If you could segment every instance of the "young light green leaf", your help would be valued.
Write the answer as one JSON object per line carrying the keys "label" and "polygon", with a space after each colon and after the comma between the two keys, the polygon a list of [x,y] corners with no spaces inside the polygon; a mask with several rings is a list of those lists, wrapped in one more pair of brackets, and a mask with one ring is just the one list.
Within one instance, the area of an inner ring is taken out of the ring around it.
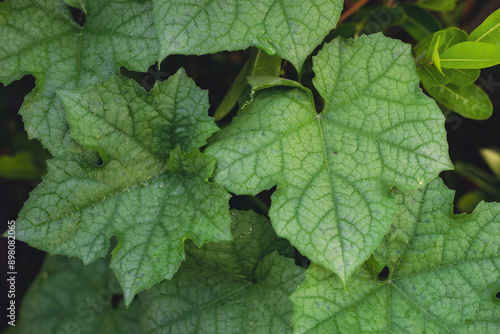
{"label": "young light green leaf", "polygon": [[160,59],[172,54],[203,54],[226,50],[230,51],[244,49],[250,46],[257,46],[271,55],[275,54],[290,61],[299,71],[305,59],[335,26],[340,16],[343,4],[341,0],[324,1],[320,0],[307,0],[298,2],[266,0],[248,1],[239,2],[235,0],[228,1],[168,0],[153,0],[155,8],[155,23],[160,43]]}
{"label": "young light green leaf", "polygon": [[0,47],[0,82],[7,84],[27,74],[35,75],[37,87],[25,99],[20,112],[23,118],[26,130],[31,138],[38,138],[47,149],[55,156],[81,151],[81,147],[69,137],[69,128],[64,119],[64,110],[54,91],[60,89],[74,89],[99,82],[106,79],[121,66],[134,70],[143,71],[157,59],[157,41],[149,1],[141,3],[134,1],[114,1],[96,0],[86,4],[86,19],[83,27],[76,24],[71,16],[70,9],[62,0],[47,1],[23,0],[8,0],[0,4],[0,33],[2,40]]}
{"label": "young light green leaf", "polygon": [[304,279],[304,269],[295,265],[293,260],[281,256],[275,251],[281,249],[286,243],[277,238],[268,220],[252,212],[240,212],[232,211],[232,232],[234,236],[234,242],[207,243],[200,249],[189,242],[186,245],[186,259],[171,281],[165,281],[140,295],[141,313],[141,330],[145,333],[268,333],[291,333],[292,304],[287,298]]}
{"label": "young light green leaf", "polygon": [[470,34],[470,40],[473,41],[489,43],[500,45],[500,8],[493,13],[478,27]]}
{"label": "young light green leaf", "polygon": [[48,256],[38,276],[23,299],[18,321],[12,333],[27,334],[47,334],[72,332],[106,334],[139,333],[139,310],[134,303],[127,310],[121,300],[116,308],[112,303],[112,297],[123,293],[114,276],[109,269],[109,259],[100,259],[93,263],[86,266],[78,259],[71,259],[61,256]]}
{"label": "young light green leaf", "polygon": [[133,81],[114,76],[108,82],[76,91],[58,93],[65,106],[72,137],[86,149],[99,152],[103,162],[102,167],[77,157],[57,158],[49,161],[49,172],[40,186],[32,192],[18,218],[17,237],[35,247],[53,253],[79,257],[87,264],[108,253],[110,236],[117,236],[118,244],[113,251],[111,264],[124,291],[126,305],[130,304],[134,295],[163,279],[172,277],[184,258],[183,241],[190,237],[198,246],[208,241],[230,240],[228,202],[229,196],[220,186],[207,182],[215,165],[215,160],[197,151],[217,128],[212,119],[207,116],[208,102],[207,92],[200,91],[182,70],[159,85],[148,94]]}
{"label": "young light green leaf", "polygon": [[461,86],[450,84],[443,86],[433,86],[426,83],[422,82],[425,89],[434,99],[444,106],[452,110],[465,117],[478,120],[488,119],[492,115],[493,109],[492,104],[487,94],[480,88],[474,84],[466,86]]}
{"label": "young light green leaf", "polygon": [[456,4],[457,0],[419,0],[417,3],[420,7],[431,10],[436,11],[449,11],[453,10],[456,6]]}
{"label": "young light green leaf", "polygon": [[439,72],[444,76],[441,66],[440,56],[438,50],[439,45],[441,36],[439,34],[435,34],[430,46],[429,50],[431,54],[431,58],[434,65]]}
{"label": "young light green leaf", "polygon": [[436,177],[440,171],[451,167],[447,154],[442,113],[433,101],[422,94],[409,47],[398,41],[385,38],[381,33],[362,37],[354,41],[339,38],[328,44],[313,58],[315,74],[314,84],[325,101],[325,109],[318,115],[307,94],[301,89],[280,87],[267,89],[258,93],[252,103],[235,117],[232,124],[217,134],[207,148],[206,153],[218,159],[214,179],[235,194],[254,194],[278,184],[269,213],[277,235],[287,238],[304,255],[339,274],[344,283],[370,255],[385,234],[396,211],[395,199],[389,191],[393,186],[405,190],[419,187]]}
{"label": "young light green leaf", "polygon": [[472,42],[468,41],[457,44],[449,48],[441,54],[441,64],[443,68],[464,69],[479,69],[489,67],[500,64],[500,45],[496,45],[488,43],[478,42]]}
{"label": "young light green leaf", "polygon": [[498,316],[500,309],[500,300],[494,295],[500,291],[500,205],[496,203],[481,203],[472,215],[453,215],[453,194],[438,178],[423,189],[406,193],[397,193],[399,211],[388,234],[373,256],[380,268],[386,266],[386,275],[380,276],[366,265],[358,271],[345,291],[341,281],[333,274],[316,265],[312,265],[306,273],[306,280],[291,297],[294,307],[293,325],[296,333],[402,333],[407,331],[422,333],[495,333],[500,331]]}

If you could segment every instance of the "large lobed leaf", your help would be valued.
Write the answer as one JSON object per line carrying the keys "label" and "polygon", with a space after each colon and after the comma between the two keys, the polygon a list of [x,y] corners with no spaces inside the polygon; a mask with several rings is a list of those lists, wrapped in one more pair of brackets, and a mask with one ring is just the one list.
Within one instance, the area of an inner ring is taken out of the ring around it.
{"label": "large lobed leaf", "polygon": [[138,299],[125,312],[123,302],[116,309],[112,308],[113,300],[118,300],[121,290],[108,267],[108,259],[99,259],[95,263],[85,266],[79,260],[55,256],[48,257],[42,270],[23,302],[18,323],[15,329],[24,334],[73,332],[86,333],[264,333],[292,332],[292,304],[288,297],[304,279],[304,269],[295,265],[293,259],[286,258],[276,253],[288,250],[289,243],[277,237],[267,219],[253,212],[231,211],[233,242],[208,243],[199,249],[191,242],[186,243],[186,259],[171,281],[166,281],[139,295]]}
{"label": "large lobed leaf", "polygon": [[[26,98],[20,112],[30,137],[39,139],[54,156],[62,156],[71,152],[81,154],[81,147],[71,139],[61,103],[54,93],[60,89],[76,89],[105,80],[122,65],[131,70],[143,71],[154,62],[172,54],[205,54],[219,51],[244,49],[250,46],[256,46],[289,60],[299,69],[306,58],[336,24],[342,8],[342,1],[308,0],[299,4],[270,0],[237,2],[217,1],[192,2],[163,0],[129,1],[113,1],[97,0],[85,4],[81,1],[45,0],[9,0],[0,4],[0,33],[2,40],[0,47],[0,82],[7,84],[27,74],[35,75],[37,87]],[[79,26],[71,16],[69,4],[86,12],[84,26]]]}
{"label": "large lobed leaf", "polygon": [[420,187],[436,177],[440,171],[452,167],[448,159],[443,116],[436,103],[421,92],[409,46],[379,34],[361,37],[354,41],[339,38],[328,44],[313,58],[315,75],[314,83],[325,102],[324,110],[318,115],[307,94],[302,89],[272,88],[257,93],[253,102],[236,117],[232,124],[217,134],[205,152],[218,159],[214,179],[235,194],[255,194],[277,184],[269,214],[277,234],[288,239],[302,253],[313,261],[337,273],[344,283],[378,245],[388,229],[396,211],[396,201],[391,192],[392,187],[407,190]]}
{"label": "large lobed leaf", "polygon": [[323,39],[336,25],[344,2],[340,0],[307,0],[296,2],[292,1],[260,0],[254,1],[218,0],[214,1],[210,0],[174,0],[153,0],[155,8],[155,25],[159,36],[161,58],[173,54],[203,54],[226,50],[230,51],[248,48],[256,45],[270,54],[276,54],[282,58],[289,60],[299,71],[305,59]]}
{"label": "large lobed leaf", "polygon": [[115,334],[130,333],[139,333],[138,315],[140,310],[135,304],[126,309],[122,301],[113,306],[113,299],[120,294],[121,290],[113,274],[109,269],[109,260],[101,259],[85,267],[79,259],[71,259],[61,256],[48,256],[45,261],[38,276],[24,297],[16,326],[8,333],[31,334],[79,333]]}
{"label": "large lobed leaf", "polygon": [[277,251],[283,251],[288,244],[277,238],[268,220],[252,212],[244,212],[232,211],[234,242],[207,243],[200,250],[191,243],[186,244],[187,258],[171,281],[165,281],[140,295],[142,313],[140,317],[142,333],[288,333],[292,332],[291,320],[293,309],[288,297],[304,279],[304,269],[295,265],[293,260],[279,255]]}
{"label": "large lobed leaf", "polygon": [[[291,297],[295,309],[293,321],[297,333],[489,333],[500,332],[498,317],[500,310],[500,300],[497,296],[500,290],[500,205],[496,203],[481,203],[471,215],[456,215],[452,214],[453,194],[438,178],[421,190],[397,194],[399,209],[390,231],[374,254],[372,260],[357,272],[345,291],[341,281],[333,274],[316,265],[311,266],[306,273],[306,280]],[[377,275],[385,265],[389,268],[388,277],[379,279]]]}
{"label": "large lobed leaf", "polygon": [[19,215],[16,238],[51,253],[80,257],[86,264],[106,255],[112,235],[117,237],[118,245],[113,251],[111,264],[124,291],[127,306],[136,293],[151,286],[162,279],[171,278],[184,258],[183,241],[190,237],[198,246],[208,241],[230,240],[228,202],[229,195],[218,185],[207,182],[214,169],[215,160],[197,151],[212,133],[218,129],[211,118],[207,116],[208,102],[207,93],[198,89],[182,70],[166,81],[159,84],[148,94],[133,81],[115,76],[105,83],[76,91],[58,93],[66,108],[72,135],[85,149],[98,152],[104,161],[100,166],[78,157],[58,158],[48,161],[49,171],[42,183],[32,193]]}
{"label": "large lobed leaf", "polygon": [[86,4],[86,19],[83,27],[76,24],[71,16],[70,7],[61,0],[13,0],[0,3],[0,35],[2,39],[0,46],[0,82],[7,84],[27,74],[35,75],[37,87],[25,99],[20,111],[27,131],[31,138],[39,138],[43,145],[55,156],[68,154],[68,152],[78,152],[82,149],[69,137],[69,129],[64,117],[64,111],[60,101],[54,93],[60,89],[76,89],[105,80],[122,65],[132,70],[143,71],[157,59],[158,47],[150,2],[96,0]]}

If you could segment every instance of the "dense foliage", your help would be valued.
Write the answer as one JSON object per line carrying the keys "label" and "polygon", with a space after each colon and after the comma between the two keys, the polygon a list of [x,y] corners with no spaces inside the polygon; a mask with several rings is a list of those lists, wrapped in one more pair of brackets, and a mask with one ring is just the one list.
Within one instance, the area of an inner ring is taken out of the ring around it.
{"label": "dense foliage", "polygon": [[[445,107],[469,119],[486,120],[494,110],[488,96],[476,83],[482,69],[500,64],[500,10],[493,13],[470,34],[456,27],[443,27],[431,11],[451,11],[457,2],[424,0],[413,3],[386,1],[346,21],[342,0],[271,1],[63,0],[8,0],[0,4],[0,82],[6,85],[28,74],[35,76],[36,88],[26,96],[20,111],[29,138],[38,139],[51,154],[43,180],[30,194],[16,220],[16,238],[50,254],[24,299],[17,324],[8,333],[361,333],[472,333],[500,332],[500,205],[481,202],[470,215],[453,213],[453,192],[441,181],[440,173],[454,168],[448,153]],[[200,89],[182,68],[149,87],[138,73],[172,55],[199,55],[247,49],[248,60],[216,109],[209,104],[209,92]],[[4,157],[4,175],[16,176],[16,166],[34,163],[25,157]],[[392,27],[400,27],[414,40],[414,46],[382,34]],[[485,156],[493,171],[500,173],[500,155],[491,149]],[[368,17],[386,13],[391,18],[373,29]],[[472,210],[481,197],[468,206]],[[236,210],[245,207],[259,212]]]}

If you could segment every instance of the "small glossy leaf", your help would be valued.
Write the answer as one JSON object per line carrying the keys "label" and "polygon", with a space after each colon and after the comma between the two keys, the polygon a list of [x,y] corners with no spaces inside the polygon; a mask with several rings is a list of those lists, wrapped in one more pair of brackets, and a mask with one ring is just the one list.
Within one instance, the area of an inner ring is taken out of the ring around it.
{"label": "small glossy leaf", "polygon": [[470,34],[470,40],[473,41],[489,43],[500,45],[500,8],[493,13],[478,27]]}
{"label": "small glossy leaf", "polygon": [[139,310],[135,304],[126,309],[123,301],[119,301],[117,306],[113,305],[113,296],[120,296],[122,291],[109,267],[109,259],[100,259],[93,263],[86,266],[78,259],[71,259],[61,256],[48,256],[38,276],[23,299],[18,321],[12,333],[27,334],[80,333],[115,334],[130,333],[139,333]]}
{"label": "small glossy leaf", "polygon": [[479,69],[489,67],[500,64],[500,45],[496,45],[488,43],[478,42],[464,42],[455,45],[449,48],[441,54],[441,65],[446,68],[461,69]]}
{"label": "small glossy leaf", "polygon": [[232,211],[233,222],[231,226],[235,242],[208,243],[199,249],[189,241],[186,245],[186,259],[171,281],[165,281],[140,295],[141,311],[141,329],[143,333],[263,333],[291,333],[292,304],[287,298],[304,279],[304,269],[295,265],[293,260],[279,255],[276,251],[289,244],[277,238],[268,220],[252,212],[242,212]]}
{"label": "small glossy leaf", "polygon": [[294,307],[293,325],[296,333],[495,333],[500,331],[498,316],[500,309],[500,300],[494,295],[500,290],[500,205],[496,203],[480,203],[472,215],[454,215],[452,210],[454,193],[438,178],[423,189],[406,193],[397,193],[399,209],[390,231],[374,254],[373,260],[386,270],[374,271],[367,264],[359,270],[345,291],[341,281],[335,275],[316,265],[312,265],[306,273],[306,279],[291,297]]}
{"label": "small glossy leaf", "polygon": [[155,24],[160,43],[160,59],[172,54],[204,54],[227,50],[231,51],[245,49],[251,46],[256,46],[271,55],[275,54],[290,61],[299,71],[305,59],[324,38],[336,25],[342,9],[343,1],[339,0],[326,1],[318,0],[307,0],[298,2],[288,1],[284,2],[271,0],[243,1],[244,2],[221,0],[214,1],[184,0],[169,1],[161,0],[153,0],[155,8]]}
{"label": "small glossy leaf", "polygon": [[0,155],[0,176],[5,178],[18,179],[31,179],[41,177],[42,170],[37,165],[32,153],[28,152],[19,152],[13,156],[5,155]]}
{"label": "small glossy leaf", "polygon": [[395,200],[390,192],[391,187],[410,189],[421,186],[435,177],[442,170],[451,167],[447,154],[442,114],[433,101],[425,97],[418,86],[418,79],[409,47],[397,41],[385,38],[382,34],[373,34],[353,41],[339,38],[328,44],[313,58],[315,75],[314,84],[325,101],[325,109],[318,115],[308,95],[303,89],[282,87],[266,89],[256,94],[255,99],[233,119],[233,123],[217,134],[207,148],[206,153],[218,159],[214,180],[224,185],[229,191],[239,194],[255,194],[277,184],[269,214],[278,235],[286,238],[306,256],[339,274],[344,282],[370,255],[385,233],[396,209]]}
{"label": "small glossy leaf", "polygon": [[415,40],[420,41],[428,36],[433,34],[437,31],[441,29],[440,23],[430,14],[425,10],[416,6],[412,5],[405,5],[404,9],[406,13],[406,19],[403,23],[402,26]]}
{"label": "small glossy leaf", "polygon": [[[24,0],[8,0],[0,4],[0,34],[2,38],[0,45],[0,82],[7,84],[27,74],[33,74],[36,79],[36,89],[26,96],[20,111],[24,121],[26,130],[31,138],[38,138],[54,157],[82,151],[80,146],[70,138],[68,125],[64,118],[65,114],[60,101],[54,93],[59,89],[76,89],[105,80],[122,65],[132,70],[143,71],[157,59],[158,44],[154,29],[153,18],[149,1],[142,3],[135,1],[113,1],[97,0],[85,3],[86,19],[83,27],[75,23],[70,13],[70,9],[62,0],[46,1]],[[71,0],[74,5],[78,0]]]}
{"label": "small glossy leaf", "polygon": [[421,66],[417,67],[417,72],[422,82],[426,83],[427,85],[438,86],[444,85],[452,81],[453,77],[452,73],[448,71],[445,71],[442,73],[435,67],[431,65],[427,65],[425,66]]}
{"label": "small glossy leaf", "polygon": [[419,0],[417,3],[420,7],[431,10],[436,11],[449,11],[453,10],[456,6],[456,4],[457,0]]}
{"label": "small glossy leaf", "polygon": [[451,84],[444,86],[433,86],[423,83],[424,87],[430,95],[436,99],[441,104],[465,117],[473,119],[482,120],[487,119],[492,115],[493,109],[490,99],[482,89],[473,84],[466,86],[459,86]]}
{"label": "small glossy leaf", "polygon": [[452,75],[452,79],[451,83],[455,85],[462,86],[467,86],[473,84],[479,77],[480,73],[480,69],[444,69],[444,73],[449,73]]}
{"label": "small glossy leaf", "polygon": [[208,103],[207,92],[200,91],[182,70],[147,93],[133,81],[115,76],[101,85],[91,86],[79,91],[58,92],[65,106],[72,137],[87,149],[99,152],[103,161],[102,165],[96,165],[77,157],[57,158],[49,161],[49,172],[41,184],[30,195],[17,221],[17,238],[48,252],[78,257],[89,263],[107,254],[111,236],[117,236],[118,244],[114,249],[111,264],[124,291],[125,301],[128,306],[136,293],[166,278],[171,278],[184,258],[183,243],[188,237],[199,245],[212,240],[230,240],[228,204],[229,196],[220,186],[207,182],[213,171],[215,161],[197,150],[218,127],[207,115]]}

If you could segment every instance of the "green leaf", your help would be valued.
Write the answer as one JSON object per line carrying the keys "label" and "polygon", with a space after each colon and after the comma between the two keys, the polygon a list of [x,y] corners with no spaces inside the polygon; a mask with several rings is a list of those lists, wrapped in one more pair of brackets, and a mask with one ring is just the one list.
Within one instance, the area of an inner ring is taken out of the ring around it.
{"label": "green leaf", "polygon": [[127,309],[121,301],[116,308],[112,304],[112,297],[122,292],[113,274],[109,269],[109,260],[101,259],[85,267],[79,259],[70,259],[60,256],[48,256],[39,274],[23,299],[18,320],[12,333],[29,334],[78,333],[96,333],[100,334],[139,333],[138,318],[139,310],[135,304]]}
{"label": "green leaf", "polygon": [[452,73],[448,71],[441,72],[435,67],[431,65],[421,66],[417,67],[417,72],[422,82],[426,83],[427,85],[438,86],[444,85],[452,81],[453,77]]}
{"label": "green leaf", "polygon": [[258,93],[253,101],[234,118],[232,124],[214,136],[205,153],[218,158],[214,179],[235,194],[254,194],[278,185],[273,196],[269,216],[279,236],[287,238],[304,255],[339,274],[344,283],[370,255],[385,234],[396,211],[396,202],[389,189],[396,187],[406,190],[419,187],[436,177],[441,170],[452,168],[447,155],[443,116],[434,101],[424,96],[419,87],[413,58],[407,45],[375,33],[353,41],[339,38],[328,44],[313,58],[315,75],[314,84],[325,101],[325,109],[318,115],[305,90],[283,87],[266,89]]}
{"label": "green leaf", "polygon": [[423,8],[435,11],[450,11],[454,9],[455,9],[457,0],[421,0],[416,3],[422,8]]}
{"label": "green leaf", "polygon": [[422,81],[427,85],[440,86],[451,82],[460,85],[471,85],[478,77],[481,71],[477,70],[463,70],[459,69],[455,70],[447,69],[441,69],[441,63],[440,54],[449,48],[454,45],[468,40],[468,36],[464,30],[453,27],[438,31],[434,34],[426,53],[425,58],[422,57],[420,60],[424,59],[424,65],[426,61],[432,60],[436,68],[431,65],[417,66],[417,72]]}
{"label": "green leaf", "polygon": [[271,56],[259,49],[253,47],[249,58],[235,80],[218,107],[214,114],[215,121],[217,121],[225,117],[233,108],[237,103],[247,87],[247,76],[272,76],[277,77],[279,76],[282,59],[276,56]]}
{"label": "green leaf", "polygon": [[103,162],[102,167],[77,157],[57,158],[49,161],[49,172],[41,185],[32,192],[17,220],[17,238],[48,252],[78,257],[89,263],[107,254],[110,236],[117,236],[118,245],[113,251],[111,264],[124,291],[125,301],[128,306],[136,293],[151,286],[162,279],[171,278],[184,258],[183,241],[190,237],[198,246],[208,241],[230,240],[228,204],[229,196],[220,186],[207,182],[215,165],[215,160],[197,151],[217,128],[212,119],[207,116],[208,102],[207,92],[200,91],[182,70],[160,84],[148,94],[133,81],[115,76],[105,83],[76,91],[58,93],[65,106],[72,136],[86,149],[99,152]]}
{"label": "green leaf", "polygon": [[490,43],[500,45],[500,8],[493,13],[478,27],[470,34],[470,40],[472,41]]}
{"label": "green leaf", "polygon": [[186,244],[187,257],[171,281],[165,281],[140,295],[142,310],[140,318],[142,333],[273,333],[282,332],[291,333],[292,304],[287,298],[304,279],[304,269],[295,265],[293,259],[282,257],[276,251],[286,245],[275,234],[268,220],[252,212],[241,212],[232,211],[233,222],[231,227],[235,242],[208,243],[200,249],[190,243]]}
{"label": "green leaf", "polygon": [[431,58],[433,63],[438,71],[444,76],[441,66],[440,56],[438,50],[439,45],[441,36],[439,34],[435,34],[430,47],[429,49]]}
{"label": "green leaf", "polygon": [[451,47],[441,54],[441,65],[446,68],[461,69],[479,69],[489,67],[500,64],[500,45],[496,45],[488,43],[478,42],[472,42],[462,42]]}
{"label": "green leaf", "polygon": [[24,0],[8,0],[0,4],[0,33],[2,40],[0,47],[0,82],[7,84],[27,74],[35,75],[37,86],[25,99],[20,112],[23,117],[26,130],[31,138],[38,138],[47,149],[55,156],[64,155],[70,152],[78,152],[82,150],[69,136],[69,128],[64,119],[64,110],[54,91],[60,89],[74,89],[105,80],[122,65],[132,70],[143,71],[157,59],[157,41],[153,26],[153,19],[149,2],[142,4],[135,1],[115,1],[95,0],[86,4],[86,19],[83,28],[75,23],[71,16],[70,9],[62,0],[46,1]]}
{"label": "green leaf", "polygon": [[42,171],[37,165],[34,157],[32,153],[28,152],[19,152],[13,156],[5,155],[0,155],[0,176],[7,178],[18,179],[31,179],[41,177]]}
{"label": "green leaf", "polygon": [[452,211],[454,193],[445,187],[441,180],[437,179],[421,190],[397,194],[399,210],[389,232],[373,256],[381,267],[388,266],[388,278],[380,277],[367,266],[358,271],[345,291],[341,281],[333,274],[316,265],[312,265],[306,273],[306,279],[291,297],[294,307],[293,323],[296,333],[401,333],[405,332],[426,333],[495,333],[500,331],[498,316],[500,309],[500,300],[494,296],[500,290],[500,205],[496,203],[481,203],[472,215],[454,215]]}
{"label": "green leaf", "polygon": [[402,8],[404,8],[406,15],[406,21],[403,22],[401,26],[417,41],[421,41],[428,36],[433,34],[437,31],[441,29],[440,23],[430,14],[425,10],[416,6],[412,5],[406,5]]}
{"label": "green leaf", "polygon": [[432,86],[423,82],[423,85],[427,92],[441,104],[465,117],[478,120],[488,119],[492,115],[493,109],[492,104],[487,94],[479,87],[473,84],[466,86],[459,86],[451,84],[448,84],[444,86]]}
{"label": "green leaf", "polygon": [[307,0],[299,2],[286,2],[270,0],[245,1],[241,2],[235,0],[227,1],[192,0],[188,1],[182,0],[171,1],[153,0],[155,8],[155,26],[157,30],[160,43],[160,59],[172,54],[205,54],[226,50],[230,51],[244,49],[250,46],[257,46],[271,55],[275,54],[290,61],[300,71],[305,59],[321,42],[330,30],[334,28],[340,16],[343,4],[341,0],[326,1],[316,0]]}
{"label": "green leaf", "polygon": [[478,78],[480,74],[480,69],[469,69],[463,70],[465,69],[445,69],[444,72],[447,73],[451,73],[453,78],[452,79],[451,83],[455,85],[462,86],[468,86],[474,83]]}

